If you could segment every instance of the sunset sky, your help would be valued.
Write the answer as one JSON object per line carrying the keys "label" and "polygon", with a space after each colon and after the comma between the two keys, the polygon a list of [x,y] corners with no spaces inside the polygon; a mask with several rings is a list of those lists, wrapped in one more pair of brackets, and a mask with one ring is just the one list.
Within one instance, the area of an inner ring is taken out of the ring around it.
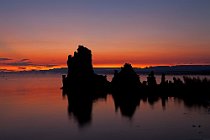
{"label": "sunset sky", "polygon": [[92,50],[93,58],[93,63],[95,67],[113,67],[122,66],[126,61],[136,67],[140,67],[160,65],[200,64],[210,64],[210,0],[0,0],[0,71],[13,70],[47,69],[58,67],[65,67],[68,54],[72,54],[80,44],[84,45]]}

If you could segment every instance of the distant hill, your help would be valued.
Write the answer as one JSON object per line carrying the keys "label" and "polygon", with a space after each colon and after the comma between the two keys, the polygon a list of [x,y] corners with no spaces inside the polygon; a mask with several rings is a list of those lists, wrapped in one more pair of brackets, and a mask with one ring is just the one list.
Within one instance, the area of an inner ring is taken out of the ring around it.
{"label": "distant hill", "polygon": [[[160,74],[164,73],[170,75],[210,75],[210,65],[177,65],[175,66],[158,66],[142,68],[135,68],[134,70],[139,74],[147,74],[154,70],[155,74]],[[44,70],[31,71],[27,71],[17,72],[20,73],[50,73],[67,74],[67,68],[54,68],[56,69]],[[100,74],[113,74],[114,72],[114,70],[120,70],[120,68],[94,68],[95,73]]]}
{"label": "distant hill", "polygon": [[151,67],[140,69],[136,69],[136,72],[139,74],[147,74],[152,71],[156,72],[154,73],[156,74],[160,74],[164,73],[167,74],[180,75],[184,74],[185,76],[185,74],[194,75],[210,75],[210,65],[178,65],[174,66],[161,66]]}

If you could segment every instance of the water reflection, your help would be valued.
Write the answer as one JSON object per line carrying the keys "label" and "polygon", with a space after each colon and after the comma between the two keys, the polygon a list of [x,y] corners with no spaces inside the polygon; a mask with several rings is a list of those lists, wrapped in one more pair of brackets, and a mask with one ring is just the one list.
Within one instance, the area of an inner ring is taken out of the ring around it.
{"label": "water reflection", "polygon": [[71,118],[73,116],[74,118],[78,123],[80,127],[87,126],[85,125],[90,124],[92,117],[92,112],[93,100],[89,97],[85,96],[81,98],[81,97],[76,96],[68,95],[68,113]]}
{"label": "water reflection", "polygon": [[139,97],[135,94],[130,95],[128,94],[118,95],[120,94],[113,94],[112,96],[114,101],[115,107],[115,111],[119,111],[117,110],[120,109],[122,116],[127,117],[131,119],[133,116],[136,110],[137,106],[141,105],[140,104],[140,98],[137,98]]}
{"label": "water reflection", "polygon": [[91,123],[92,119],[92,114],[93,102],[95,102],[99,99],[105,99],[107,95],[101,92],[100,93],[96,91],[91,89],[87,90],[79,89],[81,90],[77,90],[67,91],[63,90],[63,96],[67,96],[68,102],[68,114],[71,119],[72,116],[74,120],[75,119],[78,124],[79,127],[83,127],[87,126]]}
{"label": "water reflection", "polygon": [[[67,100],[62,100],[60,85],[60,75],[30,75],[24,76],[20,75],[16,76],[10,75],[6,80],[0,78],[0,105],[1,103],[0,109],[2,113],[0,116],[0,139],[4,140],[25,139],[31,139],[38,140],[42,139],[49,140],[55,140],[60,139],[64,140],[71,139],[78,139],[82,140],[91,139],[106,139],[113,140],[117,139],[126,140],[132,139],[133,140],[142,139],[146,140],[165,139],[179,140],[194,139],[210,139],[210,121],[209,117],[210,113],[210,107],[207,98],[202,99],[185,97],[155,96],[157,91],[153,92],[150,96],[144,96],[143,91],[137,93],[136,98],[131,101],[135,102],[137,100],[140,104],[128,105],[133,103],[124,100],[125,104],[118,105],[118,113],[115,113],[115,98],[108,94],[105,101],[106,94],[100,97],[93,95],[98,93],[93,91],[76,92],[70,91],[68,97],[65,95]],[[124,106],[131,110],[132,117],[124,115]],[[125,99],[130,98],[127,94],[116,101],[123,102],[121,98]],[[84,95],[79,96],[75,96],[76,93]],[[85,98],[84,94],[88,95],[88,98]],[[195,100],[197,99],[201,100],[201,103]],[[126,118],[131,118],[131,120]]]}
{"label": "water reflection", "polygon": [[185,107],[190,108],[206,108],[210,107],[210,99],[206,98],[198,97],[194,97],[188,98],[190,97],[185,97],[179,98],[181,97],[175,97],[175,100],[178,100],[180,102],[184,102]]}
{"label": "water reflection", "polygon": [[[112,93],[111,96],[114,103],[114,107],[116,112],[120,111],[121,116],[126,118],[131,119],[135,116],[135,112],[139,109],[140,109],[141,102],[148,104],[153,108],[158,101],[161,105],[163,111],[171,108],[167,108],[168,100],[171,99],[176,103],[180,104],[184,104],[184,106],[190,109],[193,108],[203,108],[209,111],[210,103],[210,102],[209,98],[195,97],[190,97],[184,96],[180,97],[158,96],[154,96],[156,95],[152,94],[149,96],[140,96],[140,94],[134,93],[133,94],[124,92],[122,93]],[[75,119],[78,124],[80,128],[91,124],[92,118],[93,103],[98,101],[98,99],[106,99],[107,95],[107,94],[101,91],[87,90],[78,90],[80,91],[63,92],[63,96],[67,96],[68,102],[68,111],[69,117]]]}
{"label": "water reflection", "polygon": [[[210,106],[210,99],[206,98],[198,97],[168,97],[164,96],[160,97],[156,96],[150,96],[146,97],[147,99],[147,103],[151,105],[152,106],[154,106],[155,103],[160,102],[161,102],[162,108],[164,110],[165,110],[168,102],[169,98],[173,99],[175,103],[181,104],[183,103],[185,107],[190,109],[191,108],[209,108]],[[145,102],[145,99],[144,100]]]}

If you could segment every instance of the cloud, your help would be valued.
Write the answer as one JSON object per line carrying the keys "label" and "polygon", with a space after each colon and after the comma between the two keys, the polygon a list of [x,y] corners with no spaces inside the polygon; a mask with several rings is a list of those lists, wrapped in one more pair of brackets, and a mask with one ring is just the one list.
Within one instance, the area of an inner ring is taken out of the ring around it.
{"label": "cloud", "polygon": [[0,57],[0,61],[6,61],[11,60],[13,59],[7,58],[2,57],[1,59]]}
{"label": "cloud", "polygon": [[30,59],[20,59],[22,60],[11,62],[5,63],[6,65],[13,66],[21,66],[19,67],[24,66],[30,66],[35,65],[33,63],[28,60]]}
{"label": "cloud", "polygon": [[28,60],[31,60],[29,59],[21,59],[21,60],[13,62],[5,63],[6,65],[13,66],[17,66],[21,68],[22,67],[30,66],[37,67],[45,67],[50,68],[55,66],[59,66],[55,64],[35,64]]}
{"label": "cloud", "polygon": [[31,60],[29,59],[21,59],[20,61],[22,62]]}
{"label": "cloud", "polygon": [[32,62],[28,61],[18,61],[14,62],[6,63],[6,65],[13,66],[33,66],[34,64]]}
{"label": "cloud", "polygon": [[[14,61],[5,62],[2,64],[9,66],[14,66],[18,68],[16,69],[23,70],[27,69],[28,66],[32,67],[30,68],[40,69],[45,68],[43,67],[48,68],[52,68],[59,65],[54,64],[37,64],[30,61],[30,59],[28,59],[24,58],[17,61],[15,61],[13,59],[7,58],[0,58],[1,62],[2,61],[12,60]],[[7,69],[3,69],[0,71],[4,71]]]}
{"label": "cloud", "polygon": [[18,67],[18,69],[25,70],[27,68],[25,67]]}
{"label": "cloud", "polygon": [[41,66],[51,68],[52,67],[59,66],[55,64],[48,64],[46,65],[38,65]]}
{"label": "cloud", "polygon": [[8,70],[6,69],[0,69],[0,72],[4,72]]}

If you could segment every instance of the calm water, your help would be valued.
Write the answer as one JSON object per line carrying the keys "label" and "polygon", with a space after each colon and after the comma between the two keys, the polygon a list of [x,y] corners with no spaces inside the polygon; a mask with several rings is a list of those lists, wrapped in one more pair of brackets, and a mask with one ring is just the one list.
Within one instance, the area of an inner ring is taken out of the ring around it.
{"label": "calm water", "polygon": [[[106,99],[101,99],[93,102],[92,107],[91,117],[87,123],[82,125],[78,121],[77,117],[68,113],[68,100],[64,97],[62,97],[61,84],[61,77],[59,74],[49,75],[39,74],[41,75],[0,75],[0,140],[56,140],[60,139],[64,140],[91,139],[100,140],[98,139],[111,140],[119,139],[124,140],[154,140],[158,139],[173,140],[210,140],[210,107],[194,106],[186,106],[182,100],[171,98],[164,104],[161,100],[156,99],[155,102],[149,102],[146,100],[141,100],[135,111],[134,115],[129,117],[122,114],[119,108],[116,112],[114,101],[111,95],[108,95]],[[147,76],[141,76],[142,80]],[[109,79],[112,76],[108,76]]]}

